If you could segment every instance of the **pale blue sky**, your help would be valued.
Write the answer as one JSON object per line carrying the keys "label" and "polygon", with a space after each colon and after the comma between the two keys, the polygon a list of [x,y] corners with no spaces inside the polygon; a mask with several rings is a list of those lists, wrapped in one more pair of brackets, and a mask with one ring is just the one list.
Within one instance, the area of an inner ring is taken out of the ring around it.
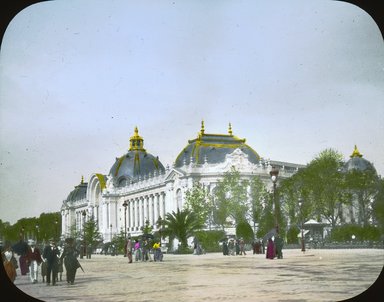
{"label": "pale blue sky", "polygon": [[333,148],[348,158],[356,144],[365,158],[372,162],[382,176],[384,171],[384,43],[377,25],[366,12],[348,3],[336,1],[275,1],[117,1],[57,0],[36,4],[21,11],[11,22],[3,38],[0,55],[0,201],[0,219],[14,223],[19,218],[39,216],[43,212],[59,211],[63,201],[84,175],[86,182],[92,173],[108,173],[116,158],[126,153],[133,130],[137,125],[148,152],[159,157],[164,165],[171,165],[188,140],[196,137],[202,118],[207,133],[227,133],[228,123],[232,123],[233,133],[243,139],[263,157],[282,161],[305,164],[326,148]]}

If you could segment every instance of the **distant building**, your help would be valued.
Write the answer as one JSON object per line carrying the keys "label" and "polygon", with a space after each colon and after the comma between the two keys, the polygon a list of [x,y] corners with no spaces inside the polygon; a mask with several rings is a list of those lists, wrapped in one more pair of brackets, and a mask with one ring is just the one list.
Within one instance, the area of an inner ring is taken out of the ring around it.
{"label": "distant building", "polygon": [[156,223],[159,217],[164,218],[167,213],[184,208],[186,190],[192,189],[194,181],[199,181],[211,193],[218,181],[222,179],[225,172],[229,171],[233,165],[243,178],[258,176],[265,182],[267,188],[271,188],[272,184],[269,173],[273,167],[279,169],[279,179],[288,178],[305,165],[263,159],[256,151],[245,143],[246,139],[241,139],[233,135],[231,123],[226,134],[206,134],[203,121],[197,138],[189,140],[187,145],[181,151],[171,167],[164,167],[157,156],[153,156],[144,149],[144,141],[136,127],[133,135],[130,139],[130,146],[127,153],[116,159],[107,175],[96,173],[91,175],[88,183],[81,181],[63,202],[61,209],[62,221],[62,236],[68,237],[72,228],[81,231],[85,221],[92,217],[97,221],[99,229],[103,236],[105,241],[110,241],[113,236],[124,230],[126,221],[127,233],[136,236],[142,233],[141,228],[145,226],[146,221],[157,231]]}
{"label": "distant building", "polygon": [[[349,223],[362,225],[366,225],[369,221],[371,217],[370,213],[372,212],[371,206],[373,201],[373,196],[367,193],[367,191],[363,192],[357,190],[351,192],[352,196],[350,205],[343,205],[341,215],[341,223]],[[363,173],[367,172],[371,172],[377,177],[377,173],[372,163],[367,160],[363,158],[363,156],[359,151],[356,145],[355,146],[353,152],[350,156],[350,158],[345,164],[341,172],[348,173],[359,172]]]}

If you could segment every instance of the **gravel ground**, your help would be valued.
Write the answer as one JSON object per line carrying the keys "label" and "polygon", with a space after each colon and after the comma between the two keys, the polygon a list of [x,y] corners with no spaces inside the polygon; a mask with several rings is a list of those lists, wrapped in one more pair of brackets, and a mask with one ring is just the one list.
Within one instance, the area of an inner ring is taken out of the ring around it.
{"label": "gravel ground", "polygon": [[46,286],[41,280],[36,284],[31,283],[28,276],[21,276],[19,271],[14,284],[23,292],[42,301],[85,301],[89,302],[104,301],[168,301],[235,301],[239,298],[243,301],[312,301],[316,302],[327,301],[340,301],[357,296],[371,286],[379,276],[384,266],[384,249],[357,249],[327,250],[309,250],[303,253],[299,250],[283,250],[284,259],[267,260],[264,255],[253,255],[249,251],[246,256],[224,256],[219,253],[200,255],[180,255],[164,254],[164,262],[134,262],[129,265],[126,257],[120,256],[93,255],[91,259],[79,259],[84,271],[78,270],[74,285],[68,285],[63,274],[63,280],[56,286]]}

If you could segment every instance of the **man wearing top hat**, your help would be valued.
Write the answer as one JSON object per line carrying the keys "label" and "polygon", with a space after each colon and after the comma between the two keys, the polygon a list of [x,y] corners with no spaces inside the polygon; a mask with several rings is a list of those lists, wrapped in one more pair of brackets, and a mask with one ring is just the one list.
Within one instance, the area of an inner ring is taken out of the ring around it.
{"label": "man wearing top hat", "polygon": [[49,245],[47,245],[44,249],[43,254],[43,258],[44,260],[47,264],[47,279],[46,281],[47,285],[50,285],[52,279],[52,285],[56,285],[57,274],[58,270],[58,264],[60,252],[55,243],[55,242],[53,238],[52,237],[49,241]]}
{"label": "man wearing top hat", "polygon": [[41,256],[41,253],[38,247],[36,247],[35,241],[31,239],[28,240],[27,261],[28,266],[29,264],[30,278],[32,283],[37,283],[38,277],[38,268],[40,264],[41,264],[43,260]]}

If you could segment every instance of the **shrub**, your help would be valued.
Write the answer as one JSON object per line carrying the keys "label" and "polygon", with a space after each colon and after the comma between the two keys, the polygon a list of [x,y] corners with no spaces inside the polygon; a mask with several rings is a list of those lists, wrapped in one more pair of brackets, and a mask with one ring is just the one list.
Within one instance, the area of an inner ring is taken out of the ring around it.
{"label": "shrub", "polygon": [[210,231],[199,231],[195,233],[195,235],[199,241],[203,249],[207,252],[220,252],[221,250],[221,246],[220,248],[219,242],[225,235],[224,231],[220,230],[212,230]]}
{"label": "shrub", "polygon": [[378,228],[374,226],[369,225],[364,227],[356,224],[345,224],[347,225],[338,226],[333,229],[331,233],[331,240],[338,242],[352,241],[352,235],[354,235],[356,241],[378,241],[380,238],[380,232]]}
{"label": "shrub", "polygon": [[288,229],[287,234],[287,244],[294,244],[298,243],[298,237],[297,237],[300,231],[296,226],[292,226]]}
{"label": "shrub", "polygon": [[237,226],[236,227],[236,234],[237,238],[243,238],[245,242],[252,242],[254,238],[254,233],[252,228],[248,222],[244,221],[243,222],[239,222]]}

